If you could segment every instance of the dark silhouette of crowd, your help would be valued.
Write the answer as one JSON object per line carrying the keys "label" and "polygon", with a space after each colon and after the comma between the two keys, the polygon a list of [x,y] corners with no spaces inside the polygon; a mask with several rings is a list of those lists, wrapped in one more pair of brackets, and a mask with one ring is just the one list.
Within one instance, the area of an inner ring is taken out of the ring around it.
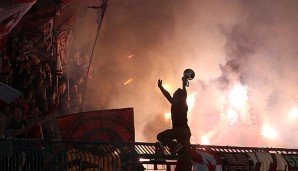
{"label": "dark silhouette of crowd", "polygon": [[23,93],[22,95],[10,104],[6,105],[0,109],[1,114],[0,119],[1,124],[0,133],[5,137],[49,138],[60,138],[56,118],[63,115],[81,112],[82,107],[82,99],[84,91],[85,82],[88,78],[89,56],[77,50],[69,55],[67,67],[58,72],[56,68],[56,62],[55,55],[47,55],[50,53],[39,52],[34,44],[28,41],[28,38],[19,36],[12,36],[7,43],[7,48],[0,50],[0,82],[1,82]]}

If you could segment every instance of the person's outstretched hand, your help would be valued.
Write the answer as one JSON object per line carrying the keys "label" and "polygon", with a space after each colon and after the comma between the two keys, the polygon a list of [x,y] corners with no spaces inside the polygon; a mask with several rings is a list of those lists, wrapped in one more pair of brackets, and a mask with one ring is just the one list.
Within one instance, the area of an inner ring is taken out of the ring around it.
{"label": "person's outstretched hand", "polygon": [[161,88],[162,86],[162,80],[160,78],[158,81],[158,87]]}

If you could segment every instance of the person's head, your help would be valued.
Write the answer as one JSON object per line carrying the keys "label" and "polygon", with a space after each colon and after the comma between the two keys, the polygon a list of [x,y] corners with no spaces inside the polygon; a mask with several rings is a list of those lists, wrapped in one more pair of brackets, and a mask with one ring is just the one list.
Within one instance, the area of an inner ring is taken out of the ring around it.
{"label": "person's head", "polygon": [[174,99],[181,100],[185,100],[187,96],[187,95],[186,91],[181,89],[182,88],[179,88],[174,92],[173,97]]}
{"label": "person's head", "polygon": [[12,114],[12,118],[16,120],[21,120],[23,115],[22,112],[21,108],[15,108]]}
{"label": "person's head", "polygon": [[28,113],[30,118],[36,118],[40,117],[41,113],[37,106],[31,106],[29,109]]}
{"label": "person's head", "polygon": [[37,56],[33,56],[32,59],[34,64],[37,65],[40,63],[40,59],[39,56],[35,55]]}
{"label": "person's head", "polygon": [[42,68],[43,66],[43,70],[46,72],[50,72],[51,70],[51,68],[48,62],[44,62]]}
{"label": "person's head", "polygon": [[55,89],[49,88],[51,89],[48,89],[47,93],[48,103],[53,104],[57,101],[56,100],[57,95]]}
{"label": "person's head", "polygon": [[58,92],[60,95],[65,93],[66,89],[67,89],[67,85],[65,80],[63,79],[62,78],[59,82],[58,87]]}
{"label": "person's head", "polygon": [[81,105],[82,103],[82,95],[79,93],[77,93],[75,97],[75,101],[77,105]]}

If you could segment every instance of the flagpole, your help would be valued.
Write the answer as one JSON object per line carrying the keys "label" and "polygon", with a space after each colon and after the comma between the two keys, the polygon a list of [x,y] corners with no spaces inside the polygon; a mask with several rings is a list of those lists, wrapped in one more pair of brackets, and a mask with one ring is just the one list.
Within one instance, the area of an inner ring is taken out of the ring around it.
{"label": "flagpole", "polygon": [[[86,88],[88,77],[90,69],[91,63],[93,57],[94,51],[97,41],[99,33],[103,20],[107,6],[107,1],[109,0],[103,0],[103,2],[100,7],[94,7],[96,6],[90,7],[96,9],[96,8],[100,8],[102,11],[101,10],[101,15],[100,15],[101,17],[99,21],[98,20],[98,25],[95,41],[93,45],[93,48],[92,49],[90,58],[87,72],[85,80],[83,92],[82,97],[82,101],[81,105],[80,112],[83,112],[84,100]],[[99,16],[98,17],[99,19]]]}
{"label": "flagpole", "polygon": [[56,0],[55,5],[53,17],[53,28],[52,32],[51,47],[51,54],[50,65],[52,68],[53,63],[54,53],[54,46],[55,32],[55,25],[56,19],[57,5],[57,0]]}
{"label": "flagpole", "polygon": [[[53,59],[55,55],[54,54],[54,46],[56,33],[55,29],[56,17],[58,2],[58,0],[55,0],[55,5],[53,17],[53,28],[52,32],[51,47],[51,54],[50,65],[52,68],[53,64]],[[56,94],[58,95],[59,82],[59,78],[56,69],[57,71],[57,64],[55,66],[56,82]],[[60,97],[56,98],[56,103],[59,104],[59,98]],[[55,56],[57,57],[57,55]],[[56,60],[57,63],[57,59]]]}
{"label": "flagpole", "polygon": [[77,27],[79,24],[81,20],[83,14],[85,10],[85,8],[81,8],[80,11],[79,15],[79,19],[76,22],[75,28],[74,29],[73,36],[71,36],[70,44],[67,51],[67,65],[66,69],[67,85],[67,94],[69,99],[70,97],[70,89],[69,74],[69,65],[68,67],[69,60],[68,62],[70,52],[72,48],[73,42],[75,38],[77,31]]}

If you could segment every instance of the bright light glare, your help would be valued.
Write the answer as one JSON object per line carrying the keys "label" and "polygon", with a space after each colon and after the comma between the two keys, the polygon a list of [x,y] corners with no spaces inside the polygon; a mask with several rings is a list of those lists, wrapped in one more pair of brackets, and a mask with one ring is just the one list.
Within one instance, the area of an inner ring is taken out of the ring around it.
{"label": "bright light glare", "polygon": [[239,109],[244,106],[247,102],[248,98],[247,92],[247,88],[246,86],[238,85],[236,86],[230,91],[229,95],[229,99],[232,106],[238,109]]}
{"label": "bright light glare", "polygon": [[264,126],[263,124],[263,130],[262,135],[266,138],[273,139],[277,137],[277,132],[270,126],[265,124]]}
{"label": "bright light glare", "polygon": [[171,113],[165,113],[165,117],[166,119],[170,119],[171,117]]}
{"label": "bright light glare", "polygon": [[149,161],[149,159],[147,159],[139,158],[139,161]]}
{"label": "bright light glare", "polygon": [[201,144],[206,145],[210,145],[210,143],[209,139],[207,135],[203,135],[201,138]]}
{"label": "bright light glare", "polygon": [[289,115],[288,116],[289,119],[293,120],[297,118],[298,116],[298,109],[295,107],[294,106],[291,110]]}
{"label": "bright light glare", "polygon": [[195,104],[197,93],[198,95],[198,92],[195,92],[191,93],[189,96],[188,94],[187,101],[187,102],[189,113],[191,112]]}
{"label": "bright light glare", "polygon": [[164,88],[165,89],[170,92],[171,92],[172,88],[170,84],[164,83],[162,85]]}
{"label": "bright light glare", "polygon": [[226,113],[228,119],[232,125],[236,123],[237,121],[238,115],[236,111],[232,109],[228,109]]}

